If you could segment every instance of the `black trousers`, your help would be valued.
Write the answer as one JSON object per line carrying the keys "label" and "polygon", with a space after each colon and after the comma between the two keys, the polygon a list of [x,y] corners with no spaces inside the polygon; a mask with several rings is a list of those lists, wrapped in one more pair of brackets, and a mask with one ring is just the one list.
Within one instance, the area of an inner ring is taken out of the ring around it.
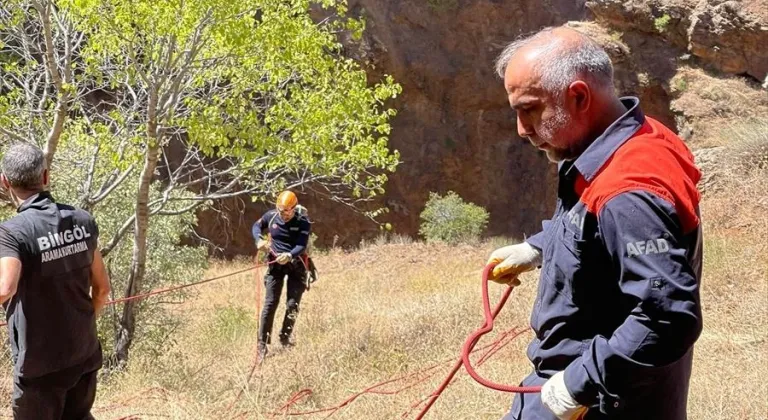
{"label": "black trousers", "polygon": [[95,400],[98,370],[91,371],[83,374],[81,369],[66,369],[62,371],[35,378],[14,377],[13,400],[12,404],[13,416],[14,420],[91,420],[95,418],[89,413]]}
{"label": "black trousers", "polygon": [[[298,314],[301,298],[306,288],[305,279],[305,268],[299,259],[295,259],[284,265],[274,263],[269,266],[264,280],[266,292],[264,304],[260,319],[259,342],[266,344],[271,343],[272,327],[276,311],[278,306],[284,283],[287,285],[286,311],[280,335],[280,340],[286,340],[291,336]],[[287,281],[283,280],[287,275]]]}

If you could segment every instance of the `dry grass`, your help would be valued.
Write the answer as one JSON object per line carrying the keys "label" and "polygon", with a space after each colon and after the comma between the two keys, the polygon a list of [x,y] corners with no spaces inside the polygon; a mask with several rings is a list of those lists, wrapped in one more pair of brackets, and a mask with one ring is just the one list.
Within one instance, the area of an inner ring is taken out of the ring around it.
{"label": "dry grass", "polygon": [[[102,380],[94,415],[98,418],[114,419],[138,413],[141,417],[166,416],[175,419],[206,418],[230,418],[239,413],[249,412],[248,418],[266,418],[268,413],[281,407],[296,390],[311,388],[315,394],[295,409],[312,409],[339,403],[352,393],[395,375],[418,370],[441,360],[454,358],[466,335],[481,323],[479,271],[491,247],[452,247],[417,243],[372,245],[354,253],[331,252],[317,257],[322,278],[305,296],[297,328],[297,348],[283,351],[277,345],[249,384],[245,385],[256,341],[256,292],[253,275],[242,275],[200,287],[198,297],[180,309],[187,322],[174,338],[177,343],[158,359],[136,354],[127,372]],[[432,418],[493,418],[501,417],[509,403],[509,396],[487,391],[463,375],[436,404]],[[451,367],[447,363],[433,379],[398,396],[363,396],[334,417],[350,419],[398,418],[411,404],[430,393]],[[513,382],[523,377],[528,369],[523,350],[530,336],[524,334],[483,366],[482,372],[495,379]],[[526,325],[534,287],[531,276],[499,318],[500,329]],[[219,263],[205,275],[215,275],[242,267],[241,263],[229,264]],[[0,401],[10,400],[10,378],[6,377]],[[227,410],[239,391],[247,389],[232,410]],[[282,306],[276,318],[275,329],[280,329]],[[492,299],[498,298],[502,287],[492,290]]]}
{"label": "dry grass", "polygon": [[695,375],[690,393],[692,418],[701,419],[764,419],[768,418],[768,331],[768,239],[768,199],[764,196],[768,183],[768,172],[757,172],[739,181],[732,179],[726,183],[726,193],[714,195],[706,200],[702,209],[705,226],[704,278],[702,288],[702,296],[705,314],[705,329],[697,345],[695,364]]}
{"label": "dry grass", "polygon": [[[394,244],[383,240],[350,254],[335,251],[317,256],[322,280],[306,294],[297,328],[297,348],[283,351],[276,348],[249,383],[245,383],[253,358],[256,335],[256,292],[254,275],[242,275],[203,286],[197,297],[177,309],[185,320],[184,328],[174,336],[175,343],[159,358],[136,354],[128,371],[102,379],[94,415],[101,419],[115,419],[137,414],[141,418],[202,419],[232,418],[239,413],[248,413],[243,418],[266,418],[299,390],[310,387],[314,394],[294,408],[308,410],[334,405],[369,385],[455,357],[466,335],[481,323],[479,271],[489,251],[498,245],[498,241],[475,247],[452,247],[411,243],[401,238]],[[702,290],[706,327],[696,347],[695,369],[690,394],[690,419],[768,419],[768,296],[768,201],[763,197],[768,186],[764,172],[738,181],[731,180],[725,192],[707,198],[702,209],[705,222],[705,264]],[[436,402],[429,419],[498,419],[507,410],[511,396],[485,389],[460,372],[459,380]],[[340,419],[397,419],[414,402],[431,393],[450,367],[446,364],[435,377],[396,396],[364,395],[334,416]],[[524,352],[531,333],[526,333],[499,353],[480,370],[486,375],[501,382],[516,383],[528,373],[529,365]],[[527,275],[499,318],[499,330],[527,324],[535,286],[535,275]],[[4,365],[0,401],[6,405],[2,413],[8,415],[11,384],[10,367]],[[247,263],[217,263],[206,275],[213,275],[238,269]],[[229,410],[239,390],[245,390],[240,400]],[[498,298],[502,288],[494,286],[492,299]],[[282,307],[274,327],[279,329]],[[324,418],[318,414],[301,418]]]}
{"label": "dry grass", "polygon": [[730,138],[722,128],[731,126],[736,122],[764,119],[768,113],[768,95],[754,83],[739,77],[715,77],[700,69],[682,67],[669,83],[675,97],[670,106],[673,111],[683,116],[693,133],[693,141],[697,147],[707,147],[722,146],[730,142]]}
{"label": "dry grass", "polygon": [[746,179],[760,179],[760,175],[756,173],[749,177],[751,171],[768,171],[768,117],[761,117],[727,125],[724,129],[721,137],[729,139],[726,149],[726,166],[733,171],[740,178],[746,174]]}
{"label": "dry grass", "polygon": [[[187,322],[174,338],[177,342],[159,359],[136,355],[128,371],[102,380],[95,415],[101,419],[115,419],[137,414],[140,418],[205,419],[233,418],[238,413],[251,413],[242,418],[267,418],[268,413],[279,408],[293,393],[308,387],[315,393],[295,408],[309,410],[337,404],[350,395],[380,381],[454,357],[467,334],[481,323],[478,274],[488,252],[497,244],[456,248],[416,243],[372,245],[354,253],[331,252],[317,257],[322,271],[321,281],[305,295],[297,331],[298,346],[292,350],[275,350],[248,385],[245,381],[253,358],[256,332],[254,276],[245,274],[201,287],[198,297],[179,309]],[[733,194],[709,199],[702,208],[706,222],[705,277],[702,285],[706,328],[697,345],[690,411],[690,419],[765,419],[768,408],[764,378],[768,377],[768,274],[766,238],[768,226],[765,207],[751,199],[768,187],[764,181],[748,183]],[[459,380],[438,400],[429,417],[436,419],[498,419],[507,409],[510,396],[482,388],[461,372]],[[397,396],[364,395],[333,417],[341,419],[397,419],[412,403],[428,395],[447,372],[446,364],[434,378]],[[520,380],[530,368],[523,352],[531,335],[527,333],[497,354],[481,371],[488,376],[511,384]],[[499,318],[499,329],[527,324],[536,278],[529,274]],[[238,269],[245,262],[215,264],[207,276]],[[5,374],[0,399],[5,403],[10,399],[10,378]],[[245,389],[240,401],[228,411],[239,390]],[[493,299],[499,296],[501,287],[493,287]],[[324,418],[318,415],[303,418]]]}

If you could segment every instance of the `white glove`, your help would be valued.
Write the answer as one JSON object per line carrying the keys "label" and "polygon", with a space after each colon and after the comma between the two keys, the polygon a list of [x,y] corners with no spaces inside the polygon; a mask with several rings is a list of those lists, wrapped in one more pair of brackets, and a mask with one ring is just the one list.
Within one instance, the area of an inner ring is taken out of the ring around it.
{"label": "white glove", "polygon": [[572,397],[565,384],[564,379],[564,372],[560,371],[554,375],[542,386],[541,395],[542,402],[549,410],[553,412],[558,419],[563,420],[572,420],[581,419],[587,408],[581,405]]}
{"label": "white glove", "polygon": [[541,252],[526,242],[521,243],[500,248],[494,251],[490,256],[487,265],[493,264],[497,264],[489,276],[489,279],[498,283],[516,286],[521,282],[516,278],[522,273],[533,270],[541,263]]}
{"label": "white glove", "polygon": [[289,252],[285,252],[287,253],[282,253],[277,256],[275,261],[279,264],[283,265],[291,261],[293,257],[292,256]]}
{"label": "white glove", "polygon": [[268,249],[270,245],[270,243],[269,241],[264,239],[260,239],[257,243],[257,249],[260,251],[264,251]]}

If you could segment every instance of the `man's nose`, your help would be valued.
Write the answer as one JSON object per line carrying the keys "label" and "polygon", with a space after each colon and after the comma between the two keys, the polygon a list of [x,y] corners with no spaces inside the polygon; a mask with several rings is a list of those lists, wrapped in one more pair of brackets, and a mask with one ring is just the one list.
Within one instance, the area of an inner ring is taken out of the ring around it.
{"label": "man's nose", "polygon": [[517,125],[518,135],[523,138],[534,136],[535,132],[530,124],[525,121],[524,122],[518,114],[517,119]]}

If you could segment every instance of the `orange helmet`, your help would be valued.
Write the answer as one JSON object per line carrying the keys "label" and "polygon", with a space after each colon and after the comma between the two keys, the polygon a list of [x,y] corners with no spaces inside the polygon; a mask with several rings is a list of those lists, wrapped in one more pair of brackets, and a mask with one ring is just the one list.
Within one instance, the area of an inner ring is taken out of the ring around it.
{"label": "orange helmet", "polygon": [[279,210],[286,210],[293,209],[298,203],[297,196],[293,192],[286,190],[281,193],[278,197],[276,204]]}

